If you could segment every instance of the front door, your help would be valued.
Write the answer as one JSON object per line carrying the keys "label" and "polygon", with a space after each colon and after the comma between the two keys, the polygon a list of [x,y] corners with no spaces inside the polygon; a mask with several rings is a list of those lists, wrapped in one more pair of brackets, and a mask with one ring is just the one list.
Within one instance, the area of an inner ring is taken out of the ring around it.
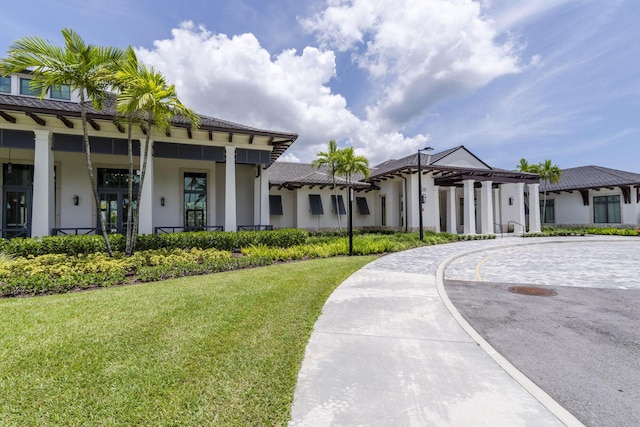
{"label": "front door", "polygon": [[[122,233],[125,231],[127,223],[127,213],[129,201],[127,192],[121,191],[101,191],[99,195],[101,211],[100,213],[107,229],[107,232],[112,233]],[[136,208],[135,203],[132,209]]]}
{"label": "front door", "polygon": [[3,205],[2,214],[2,238],[23,237],[30,237],[31,233],[32,193],[32,185],[33,165],[3,164],[3,194],[2,201]]}

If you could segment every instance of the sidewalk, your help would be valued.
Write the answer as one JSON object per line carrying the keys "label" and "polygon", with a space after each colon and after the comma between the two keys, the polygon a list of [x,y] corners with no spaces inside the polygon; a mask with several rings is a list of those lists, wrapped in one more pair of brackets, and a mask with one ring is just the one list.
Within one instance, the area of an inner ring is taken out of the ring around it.
{"label": "sidewalk", "polygon": [[299,375],[292,411],[290,426],[554,426],[581,424],[535,386],[524,388],[517,380],[518,372],[508,371],[495,361],[489,344],[480,346],[452,315],[446,294],[441,296],[444,267],[458,255],[479,250],[553,240],[549,239],[502,239],[498,238],[419,248],[382,257],[353,274],[330,296],[314,328]]}

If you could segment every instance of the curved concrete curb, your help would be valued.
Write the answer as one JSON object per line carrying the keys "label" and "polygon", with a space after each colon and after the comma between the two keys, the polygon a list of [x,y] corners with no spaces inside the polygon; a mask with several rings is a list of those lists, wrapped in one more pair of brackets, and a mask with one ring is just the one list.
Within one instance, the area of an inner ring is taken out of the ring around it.
{"label": "curved concrete curb", "polygon": [[481,335],[476,332],[455,307],[447,295],[444,285],[444,274],[447,267],[455,260],[472,254],[502,248],[525,246],[532,244],[551,243],[561,243],[563,240],[548,240],[543,242],[537,241],[533,241],[525,243],[511,244],[476,249],[458,253],[448,257],[441,261],[437,268],[435,280],[438,293],[442,301],[453,317],[473,340],[506,372],[537,400],[564,424],[570,427],[584,427],[583,423],[579,421],[576,417],[559,404],[543,390],[521,372],[504,357],[495,350]]}

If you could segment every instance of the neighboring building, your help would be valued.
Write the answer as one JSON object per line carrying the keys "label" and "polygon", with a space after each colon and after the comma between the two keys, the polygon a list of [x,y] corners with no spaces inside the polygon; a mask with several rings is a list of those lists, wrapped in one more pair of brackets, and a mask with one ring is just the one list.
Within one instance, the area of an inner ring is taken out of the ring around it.
{"label": "neighboring building", "polygon": [[[141,233],[154,233],[161,226],[165,232],[185,229],[221,229],[235,231],[240,227],[264,228],[270,224],[267,169],[297,138],[298,134],[258,129],[202,115],[200,127],[195,131],[186,123],[175,122],[169,132],[154,131],[142,198],[139,202]],[[96,228],[98,216],[87,174],[79,106],[76,95],[65,86],[52,90],[41,100],[30,92],[29,84],[30,74],[24,73],[0,79],[0,144],[2,199],[0,214],[2,237],[25,236],[43,236],[52,234],[85,233]],[[107,219],[109,230],[122,231],[126,218],[127,136],[123,127],[115,122],[114,100],[109,98],[100,112],[88,106],[89,126],[93,165],[97,180],[101,209]],[[146,138],[139,127],[134,131],[136,163]]]}
{"label": "neighboring building", "polygon": [[543,224],[548,225],[560,225],[631,226],[636,227],[640,222],[640,174],[596,166],[584,166],[562,170],[559,183],[555,184],[542,183],[540,187],[540,211],[542,217],[542,204],[544,200],[544,191],[548,192]]}

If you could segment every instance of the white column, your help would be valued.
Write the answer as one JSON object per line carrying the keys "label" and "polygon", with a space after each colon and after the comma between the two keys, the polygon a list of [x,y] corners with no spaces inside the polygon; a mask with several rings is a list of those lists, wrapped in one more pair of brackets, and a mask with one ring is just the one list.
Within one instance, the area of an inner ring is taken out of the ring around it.
{"label": "white column", "polygon": [[501,232],[502,230],[501,216],[500,203],[500,188],[493,188],[493,205],[494,219],[494,223],[499,224],[499,227],[494,225],[494,232]]}
{"label": "white column", "polygon": [[541,231],[541,219],[540,214],[539,183],[532,184],[528,184],[529,196],[529,232],[533,233],[537,233]]}
{"label": "white column", "polygon": [[453,186],[448,187],[447,200],[447,232],[453,234],[457,234],[457,211],[456,188],[457,187]]}
{"label": "white column", "polygon": [[516,190],[514,199],[514,203],[518,211],[517,219],[515,220],[519,223],[515,225],[514,232],[519,233],[517,232],[523,233],[527,231],[522,229],[525,225],[525,216],[524,193],[524,183],[515,183]]}
{"label": "white column", "polygon": [[236,172],[235,153],[236,147],[232,146],[225,146],[226,158],[225,191],[225,218],[224,231],[237,231],[236,204]]}
{"label": "white column", "polygon": [[43,130],[34,130],[35,138],[34,170],[33,185],[33,194],[31,228],[31,237],[49,236],[55,225],[55,213],[54,162],[53,152],[51,148],[51,132]]}
{"label": "white column", "polygon": [[[141,198],[138,204],[139,215],[138,232],[140,234],[151,234],[154,232],[153,225],[154,191],[154,168],[153,145],[153,140],[149,140],[148,155],[144,182],[142,188]],[[144,160],[145,140],[140,140],[140,170],[142,170]]]}
{"label": "white column", "polygon": [[481,189],[481,212],[480,216],[481,224],[481,230],[482,234],[493,234],[494,221],[493,220],[492,181],[483,181]]}
{"label": "white column", "polygon": [[260,220],[259,224],[264,225],[270,225],[270,218],[269,195],[269,169],[259,166],[262,168],[261,173],[261,192],[260,190],[261,200]]}
{"label": "white column", "polygon": [[464,221],[464,234],[476,234],[475,202],[474,180],[464,180],[463,196],[464,198],[464,210],[463,215]]}
{"label": "white column", "polygon": [[261,194],[262,188],[261,181],[262,177],[261,165],[255,165],[254,170],[255,174],[258,175],[254,179],[253,208],[254,206],[253,225],[257,225],[260,224],[261,214],[261,207],[262,199]]}
{"label": "white column", "polygon": [[439,186],[433,185],[433,203],[431,204],[432,210],[431,208],[432,213],[431,217],[433,222],[433,228],[436,232],[440,233],[440,201]]}

